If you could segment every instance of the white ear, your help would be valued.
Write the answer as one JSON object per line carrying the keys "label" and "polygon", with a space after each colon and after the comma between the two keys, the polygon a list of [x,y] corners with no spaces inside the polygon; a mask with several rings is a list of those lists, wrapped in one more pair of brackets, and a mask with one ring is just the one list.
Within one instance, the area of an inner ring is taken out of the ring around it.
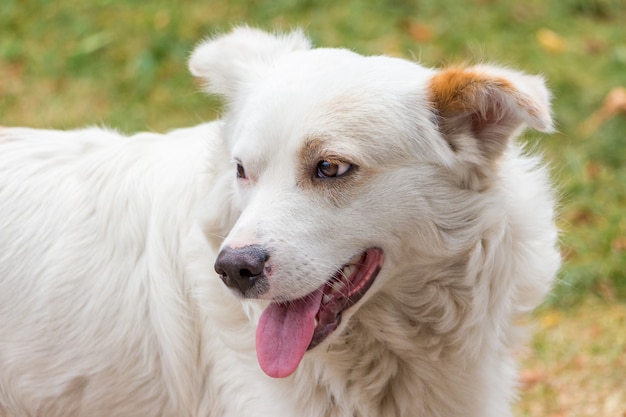
{"label": "white ear", "polygon": [[493,159],[503,152],[510,137],[514,136],[523,124],[543,132],[549,132],[553,130],[550,106],[550,95],[542,78],[538,76],[531,76],[507,69],[483,65],[465,68],[454,67],[442,70],[432,77],[429,87],[430,98],[439,118],[439,127],[453,149],[467,149],[473,147],[463,141],[473,140],[483,158]]}
{"label": "white ear", "polygon": [[222,95],[231,100],[237,93],[242,83],[252,80],[263,75],[272,65],[280,57],[293,51],[310,49],[310,40],[299,30],[284,34],[272,34],[248,27],[238,27],[228,34],[206,40],[198,45],[193,52],[189,61],[189,69],[192,74],[203,79],[206,84],[206,92]]}

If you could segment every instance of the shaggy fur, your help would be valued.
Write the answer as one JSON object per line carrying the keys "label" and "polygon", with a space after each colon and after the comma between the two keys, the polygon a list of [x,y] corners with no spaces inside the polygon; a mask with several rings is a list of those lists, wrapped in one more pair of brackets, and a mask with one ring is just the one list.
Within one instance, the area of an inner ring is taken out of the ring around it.
{"label": "shaggy fur", "polygon": [[[514,139],[524,125],[542,131],[552,130],[548,93],[541,79],[491,65],[430,70],[411,62],[382,56],[364,57],[343,49],[312,49],[302,32],[274,35],[247,28],[200,43],[190,60],[190,70],[205,81],[207,90],[225,97],[228,109],[223,120],[161,135],[146,133],[128,137],[97,128],[63,132],[17,128],[0,129],[0,416],[123,416],[450,417],[507,417],[515,397],[516,369],[512,352],[521,341],[515,319],[533,309],[547,292],[559,266],[553,197],[547,174],[537,159],[524,154]],[[270,312],[291,313],[325,287],[327,281],[360,263],[380,262],[380,271],[360,300],[338,314],[338,328],[300,358],[289,346],[309,336],[281,335],[294,368],[279,376],[258,350],[280,346],[256,324],[276,326]],[[223,267],[227,254],[254,247],[264,254],[261,272],[239,290]]]}

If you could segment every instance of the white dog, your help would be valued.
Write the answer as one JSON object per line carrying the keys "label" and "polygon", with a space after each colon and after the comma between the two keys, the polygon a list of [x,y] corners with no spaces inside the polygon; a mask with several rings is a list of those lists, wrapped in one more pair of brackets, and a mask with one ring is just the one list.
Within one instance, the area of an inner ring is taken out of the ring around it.
{"label": "white dog", "polygon": [[279,36],[243,27],[199,45],[190,60],[191,72],[205,81],[209,92],[225,96],[228,110],[223,120],[161,135],[147,133],[125,138],[114,132],[96,128],[64,132],[15,128],[0,131],[0,416],[142,416],[267,416],[306,417],[425,416],[509,417],[516,384],[516,368],[512,354],[520,339],[515,318],[535,308],[549,289],[559,265],[552,190],[546,172],[537,159],[525,156],[513,139],[525,124],[543,132],[551,130],[549,95],[541,78],[486,65],[431,70],[405,60],[381,56],[365,57],[343,49],[312,49],[300,31]]}

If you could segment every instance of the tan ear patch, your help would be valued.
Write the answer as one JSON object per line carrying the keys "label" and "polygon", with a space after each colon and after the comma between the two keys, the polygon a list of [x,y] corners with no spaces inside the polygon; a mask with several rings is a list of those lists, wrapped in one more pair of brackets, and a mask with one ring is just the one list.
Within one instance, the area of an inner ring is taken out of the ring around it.
{"label": "tan ear patch", "polygon": [[481,112],[485,98],[489,90],[497,89],[514,91],[513,86],[506,80],[501,78],[488,76],[460,66],[458,67],[452,67],[441,71],[432,78],[429,86],[430,100],[441,117],[450,117],[472,113],[477,113]]}
{"label": "tan ear patch", "polygon": [[[533,98],[520,90],[520,86],[527,89],[532,80],[520,73],[508,72],[510,79],[506,77],[506,71],[485,67],[452,67],[443,70],[433,76],[429,86],[429,97],[438,117],[439,128],[453,150],[469,149],[477,149],[481,155],[489,160],[496,158],[503,152],[509,139],[524,122],[534,127],[542,127],[543,121],[538,119],[538,113]],[[519,86],[513,83],[512,79],[517,79]]]}

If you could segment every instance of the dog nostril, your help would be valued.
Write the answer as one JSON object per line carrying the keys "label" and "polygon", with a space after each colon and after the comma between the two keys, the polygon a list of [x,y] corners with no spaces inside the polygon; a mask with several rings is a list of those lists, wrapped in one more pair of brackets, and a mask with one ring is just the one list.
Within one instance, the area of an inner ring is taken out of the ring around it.
{"label": "dog nostril", "polygon": [[239,273],[242,278],[247,278],[249,279],[255,277],[259,275],[259,273],[256,274],[251,272],[249,269],[241,269],[239,272]]}
{"label": "dog nostril", "polygon": [[225,284],[229,287],[238,290],[243,294],[252,288],[256,286],[259,280],[264,277],[265,264],[269,257],[269,253],[262,247],[258,245],[252,245],[234,249],[226,246],[219,254],[215,263],[215,270]]}

